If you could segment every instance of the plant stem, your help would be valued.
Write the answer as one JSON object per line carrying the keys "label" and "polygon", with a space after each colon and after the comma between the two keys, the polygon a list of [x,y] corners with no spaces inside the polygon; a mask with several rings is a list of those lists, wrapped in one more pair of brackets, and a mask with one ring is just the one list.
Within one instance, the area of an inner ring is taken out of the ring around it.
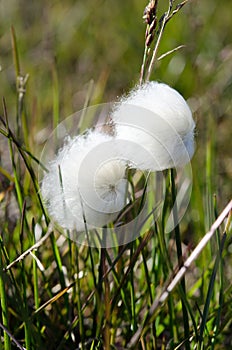
{"label": "plant stem", "polygon": [[157,55],[158,50],[161,40],[167,20],[168,19],[171,12],[172,6],[172,1],[169,1],[169,7],[167,12],[165,13],[163,18],[162,21],[158,37],[156,43],[155,47],[154,48],[152,56],[148,69],[146,79],[147,82],[150,79],[151,73],[153,69]]}
{"label": "plant stem", "polygon": [[[104,279],[104,292],[105,312],[105,323],[104,336],[104,340],[105,350],[110,350],[110,327],[111,315],[110,296],[110,289],[108,277],[107,275]],[[106,248],[102,248],[102,262],[103,274],[105,274],[107,270],[106,261],[106,253],[105,255]]]}
{"label": "plant stem", "polygon": [[[179,267],[180,269],[183,265],[183,258],[181,242],[180,231],[178,220],[177,206],[175,202],[176,198],[176,194],[175,179],[174,169],[170,169],[171,181],[171,189],[172,197],[173,213],[175,237],[176,242],[177,254]],[[183,316],[184,328],[184,332],[186,341],[185,346],[186,350],[190,350],[190,345],[188,340],[189,338],[190,333],[189,328],[189,321],[188,314],[183,297],[181,297],[182,310]],[[186,292],[185,279],[184,277],[181,281],[181,285],[183,292],[183,294],[186,298]]]}
{"label": "plant stem", "polygon": [[[2,254],[2,250],[1,248],[0,257],[0,290],[1,302],[2,316],[2,320],[3,324],[7,329],[8,327],[8,314],[7,301],[5,288],[5,284],[3,276],[3,267]],[[11,349],[11,345],[9,336],[5,330],[3,331],[4,335],[4,350],[9,350]]]}

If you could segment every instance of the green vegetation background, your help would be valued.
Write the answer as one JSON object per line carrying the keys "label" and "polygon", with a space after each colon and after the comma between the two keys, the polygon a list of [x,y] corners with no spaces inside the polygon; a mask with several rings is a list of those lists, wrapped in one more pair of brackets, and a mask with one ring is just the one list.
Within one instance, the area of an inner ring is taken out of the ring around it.
{"label": "green vegetation background", "polygon": [[[55,112],[61,120],[82,108],[91,85],[92,87],[90,104],[114,101],[138,82],[143,55],[145,26],[142,17],[147,1],[137,0],[123,0],[34,1],[0,0],[0,98],[5,98],[10,125],[15,129],[17,109],[16,81],[11,39],[11,26],[14,26],[17,39],[21,75],[30,74],[26,87],[25,106],[28,134],[28,144],[33,154],[39,155],[45,140],[52,130]],[[192,160],[193,176],[193,192],[190,206],[183,221],[184,239],[194,245],[200,240],[213,222],[214,214],[212,207],[215,197],[219,213],[231,198],[232,184],[232,102],[232,49],[231,32],[232,14],[230,1],[192,0],[167,24],[159,51],[160,55],[180,45],[186,45],[182,49],[157,62],[151,79],[162,81],[176,88],[189,102],[196,121],[196,152]],[[5,205],[4,194],[1,198],[0,217],[3,229],[3,237],[9,250],[10,261],[16,258],[20,250],[14,234],[14,242],[4,236],[3,212]],[[0,165],[10,173],[12,172],[7,143],[4,137],[0,136]],[[54,326],[55,322],[61,322],[56,333],[59,339],[64,332],[64,323],[53,313],[50,320],[43,320],[47,324],[52,340],[56,332]],[[226,244],[225,263],[226,280],[230,287],[231,265],[231,239]],[[215,244],[207,252],[200,262],[206,264],[199,267],[202,273],[216,254]],[[28,190],[26,198],[32,208],[28,215],[41,221],[41,213],[37,212]],[[16,337],[21,336],[19,315],[14,315],[17,306],[12,303],[11,313],[16,317],[17,323],[11,322],[11,329],[16,327]],[[16,221],[19,228],[20,216],[14,205],[7,219],[14,226]],[[53,295],[47,285],[49,277],[44,281],[46,293],[39,296],[43,302]],[[32,298],[33,285],[30,267],[26,275],[29,279],[28,298]],[[42,260],[47,269],[52,258],[47,250]],[[0,189],[3,194],[8,185],[1,173]],[[163,13],[168,5],[168,1],[160,1],[159,14]],[[223,344],[232,344],[229,336],[226,341],[223,337]],[[92,280],[89,288],[84,284],[87,296],[92,285]],[[56,283],[57,273],[50,281]],[[29,188],[28,181],[24,181],[25,188]],[[10,233],[10,226],[4,231]],[[3,109],[1,105],[0,114],[3,115]]]}

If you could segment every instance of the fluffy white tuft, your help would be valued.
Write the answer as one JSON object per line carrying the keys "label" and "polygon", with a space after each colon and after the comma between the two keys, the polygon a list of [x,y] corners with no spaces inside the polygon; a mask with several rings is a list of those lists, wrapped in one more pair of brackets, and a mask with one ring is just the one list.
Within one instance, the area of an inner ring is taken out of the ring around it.
{"label": "fluffy white tuft", "polygon": [[49,171],[42,180],[42,194],[50,214],[56,222],[64,228],[80,232],[85,230],[85,226],[84,217],[88,229],[95,227],[102,227],[117,217],[119,211],[124,207],[125,203],[127,184],[125,179],[126,163],[117,158],[118,152],[115,146],[115,141],[111,136],[95,131],[90,131],[85,135],[80,135],[67,141],[65,145],[59,152],[55,159],[48,166]]}
{"label": "fluffy white tuft", "polygon": [[[136,87],[129,95],[121,100],[119,104],[116,104],[111,117],[115,125],[116,138],[120,140],[128,140],[128,147],[124,150],[123,155],[127,158],[133,160],[137,167],[143,170],[149,170],[154,171],[159,170],[163,170],[168,168],[182,166],[190,160],[194,152],[194,132],[195,124],[193,120],[191,111],[187,103],[184,99],[177,91],[165,84],[156,82],[148,82],[140,86]],[[140,151],[138,147],[135,153],[135,144],[139,145]]]}

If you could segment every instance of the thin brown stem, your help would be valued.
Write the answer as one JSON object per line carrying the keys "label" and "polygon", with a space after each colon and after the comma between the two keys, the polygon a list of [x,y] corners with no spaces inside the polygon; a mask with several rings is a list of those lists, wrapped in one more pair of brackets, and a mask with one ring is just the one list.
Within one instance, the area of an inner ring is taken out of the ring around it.
{"label": "thin brown stem", "polygon": [[232,210],[232,200],[231,200],[213,224],[210,229],[205,235],[184,263],[173,279],[163,291],[160,296],[155,299],[146,317],[144,325],[139,328],[133,336],[128,344],[128,348],[131,349],[139,342],[139,339],[143,336],[146,331],[148,324],[150,324],[156,315],[156,311],[160,305],[161,305],[166,301],[170,294],[177,285],[182,279],[194,261],[195,261],[206,245],[211,239],[221,224],[222,224],[226,217],[228,217],[225,227],[225,232],[229,228],[232,218],[231,214]]}
{"label": "thin brown stem", "polygon": [[169,6],[167,11],[163,16],[163,17],[160,22],[160,27],[158,37],[155,45],[150,63],[147,72],[146,79],[144,80],[148,81],[149,80],[155,64],[156,60],[159,60],[167,55],[172,52],[173,52],[182,47],[183,46],[180,46],[176,49],[170,51],[166,54],[163,55],[158,58],[157,57],[158,50],[160,45],[161,39],[163,35],[165,27],[167,23],[175,14],[179,12],[179,10],[190,0],[185,0],[177,5],[175,9],[172,12],[173,6],[173,0],[169,0]]}
{"label": "thin brown stem", "polygon": [[161,23],[161,25],[158,37],[156,43],[155,47],[154,48],[151,60],[149,65],[147,74],[146,79],[147,82],[150,79],[151,73],[153,69],[157,55],[158,50],[161,40],[164,30],[167,20],[169,17],[171,12],[172,6],[172,1],[169,1],[169,7],[167,12],[165,13]]}

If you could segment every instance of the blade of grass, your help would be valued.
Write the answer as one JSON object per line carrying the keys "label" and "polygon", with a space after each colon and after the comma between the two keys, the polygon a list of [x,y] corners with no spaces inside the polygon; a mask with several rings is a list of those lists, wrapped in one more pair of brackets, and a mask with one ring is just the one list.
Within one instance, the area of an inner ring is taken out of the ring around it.
{"label": "blade of grass", "polygon": [[[57,245],[55,235],[53,230],[49,236],[53,252],[53,253],[56,263],[58,271],[61,288],[63,289],[66,287],[65,282],[64,274],[62,268],[62,262],[61,257],[58,246]],[[68,302],[68,300],[65,301]]]}
{"label": "blade of grass", "polygon": [[[33,279],[34,297],[34,301],[35,309],[38,309],[40,304],[39,293],[39,285],[38,270],[37,263],[35,259],[33,259],[32,263],[33,271],[32,276],[33,274]],[[33,241],[33,245],[37,244],[36,243],[35,230],[35,220],[33,217],[32,222]],[[40,329],[40,321],[37,317],[36,324],[37,329]],[[41,345],[41,341],[40,332],[38,332],[39,342]],[[36,258],[36,252],[34,252],[35,256]]]}
{"label": "blade of grass", "polygon": [[[4,348],[5,350],[9,350],[11,349],[10,338],[8,332],[5,330],[9,328],[8,313],[7,297],[5,287],[6,284],[5,283],[3,273],[3,256],[2,247],[0,247],[1,250],[0,255],[0,288],[1,304],[1,308],[2,320],[4,328],[3,327],[4,341]],[[0,341],[1,343],[1,339]]]}
{"label": "blade of grass", "polygon": [[[119,287],[120,283],[120,277],[122,273],[122,257],[118,263],[117,262],[116,268],[114,268],[114,264],[111,259],[106,248],[105,252],[106,258],[112,272],[114,280],[115,283],[117,288]],[[117,325],[118,311],[115,307],[115,309],[110,311],[111,313],[111,345],[115,343],[115,340],[117,328],[116,323]],[[121,294],[121,298],[124,305],[126,309],[125,315],[127,316],[127,321],[130,322],[131,320],[131,312],[130,308],[129,301],[125,293],[123,288],[120,289]],[[120,247],[119,246],[119,250],[118,254],[120,254]],[[107,275],[107,271],[106,270],[105,275]]]}
{"label": "blade of grass", "polygon": [[204,306],[202,318],[202,321],[200,327],[199,340],[199,344],[200,348],[201,348],[203,341],[203,337],[204,331],[206,327],[209,311],[210,304],[212,296],[214,290],[214,286],[216,277],[216,275],[220,262],[222,258],[222,253],[224,246],[226,238],[226,234],[225,232],[220,243],[219,251],[215,260],[214,266],[210,280],[206,299]]}
{"label": "blade of grass", "polygon": [[[170,197],[169,191],[170,183],[170,179],[166,176],[165,194],[163,206],[162,211],[162,215],[161,224],[158,226],[156,223],[155,228],[158,238],[158,242],[159,254],[161,262],[161,266],[163,273],[163,278],[166,282],[170,273],[173,273],[173,267],[170,259],[167,245],[165,235],[165,218],[170,205],[169,197]],[[174,299],[171,294],[168,300],[169,320],[169,326],[170,330],[171,338],[174,342],[179,338],[177,333],[178,329],[178,325],[174,322],[175,316],[174,303]],[[146,322],[146,318],[145,317],[144,326]],[[168,173],[165,174],[168,175]]]}
{"label": "blade of grass", "polygon": [[[223,259],[221,255],[221,258],[219,262],[219,291],[218,304],[218,308],[214,323],[213,333],[213,337],[211,341],[212,345],[211,346],[211,350],[214,350],[215,346],[216,337],[220,334],[219,330],[221,321],[222,310],[224,302],[224,268]],[[223,236],[221,240],[219,230],[217,230],[217,240],[218,250],[220,251],[223,240]],[[218,215],[217,213],[216,202],[216,197],[215,195],[214,205],[214,209],[215,217],[219,216]],[[224,234],[225,235],[227,235],[227,229],[226,227]]]}
{"label": "blade of grass", "polygon": [[[131,303],[131,329],[133,333],[134,333],[137,328],[136,314],[135,307],[135,297],[134,278],[134,268],[131,268],[131,270],[129,276],[129,284]],[[135,242],[131,242],[130,249],[130,262],[132,261],[134,253],[134,248],[136,241]]]}
{"label": "blade of grass", "polygon": [[146,331],[147,324],[153,320],[156,316],[156,312],[157,308],[165,302],[178,283],[179,283],[191,265],[197,258],[202,251],[213,236],[218,228],[222,223],[227,216],[229,215],[226,226],[228,226],[228,222],[232,221],[231,220],[232,202],[232,199],[224,209],[213,224],[208,232],[204,236],[197,246],[183,264],[181,268],[173,279],[163,291],[160,296],[155,299],[150,309],[145,321],[146,327],[144,325],[140,327],[133,336],[128,344],[128,349],[133,349],[137,345],[140,338]]}
{"label": "blade of grass", "polygon": [[[17,148],[20,154],[24,161],[26,167],[31,177],[32,183],[33,183],[36,194],[47,225],[49,224],[49,220],[43,205],[42,199],[40,193],[38,182],[33,169],[29,161],[27,156],[22,149],[13,134],[9,127],[7,115],[6,105],[3,97],[3,104],[4,114],[6,121],[4,122],[6,126],[7,130],[7,136],[9,140],[11,158],[13,162],[14,161],[13,152],[12,141],[13,141]],[[14,163],[13,168],[14,175],[16,190],[17,196],[19,204],[19,207],[22,208],[23,201],[19,178],[18,177],[19,174],[17,173],[15,164]]]}
{"label": "blade of grass", "polygon": [[[25,344],[27,349],[31,349],[31,343],[32,345],[31,336],[31,324],[29,321],[29,314],[27,296],[27,280],[25,268],[24,259],[22,259],[21,262],[21,271],[20,271],[22,283],[22,293],[24,306],[23,309],[23,320],[24,324],[25,340]],[[23,251],[24,233],[24,229],[26,210],[26,202],[24,201],[22,210],[22,214],[20,231],[20,235],[21,251]]]}
{"label": "blade of grass", "polygon": [[[145,278],[147,289],[150,301],[149,305],[150,304],[152,304],[153,299],[151,287],[152,282],[151,282],[148,269],[147,262],[144,250],[141,251],[142,255],[143,263]],[[141,239],[139,236],[139,240],[141,244]]]}
{"label": "blade of grass", "polygon": [[77,133],[80,133],[82,130],[84,118],[87,110],[87,108],[91,99],[91,97],[93,93],[94,81],[92,80],[90,80],[88,87],[88,88],[85,99],[83,108],[81,114],[78,124],[77,129]]}
{"label": "blade of grass", "polygon": [[[48,169],[33,155],[29,149],[28,149],[18,141],[17,140],[12,131],[8,127],[8,131],[6,131],[1,128],[0,129],[0,133],[7,138],[12,140],[12,141],[18,149],[25,153],[38,165],[45,171],[48,172]],[[0,115],[0,119],[5,128],[7,127],[6,124],[6,123],[2,117]],[[3,97],[3,104],[5,104],[5,101]],[[5,169],[2,170],[5,171]]]}
{"label": "blade of grass", "polygon": [[[18,305],[18,311],[19,315],[23,314],[23,302],[21,294],[21,289],[12,271],[11,270],[7,270],[9,271],[10,279],[11,286],[13,291],[14,291],[13,298],[15,301],[15,305]],[[0,235],[0,248],[2,253],[4,257],[4,261],[9,265],[10,261],[9,258],[8,253],[4,244],[2,237]],[[5,273],[6,271],[4,267],[3,268],[3,272]],[[12,312],[13,312],[12,308],[11,311]]]}
{"label": "blade of grass", "polygon": [[79,322],[78,323],[79,327],[79,331],[81,340],[81,345],[83,350],[84,348],[85,333],[84,324],[83,315],[81,307],[81,284],[79,276],[80,272],[79,263],[79,251],[75,243],[72,244],[76,254],[74,255],[73,253],[73,258],[74,256],[76,261],[77,275],[77,282],[75,286],[74,284],[74,289],[76,285],[77,287],[77,292],[76,290],[77,296],[77,302],[78,318]]}
{"label": "blade of grass", "polygon": [[[117,256],[114,261],[110,263],[110,267],[102,277],[102,282],[105,277],[106,276],[113,270],[116,265],[120,260],[124,252],[128,249],[129,245],[129,244],[125,245],[124,245]],[[74,329],[77,325],[79,321],[77,316],[76,316],[73,321],[69,328],[66,332],[60,344],[59,349],[62,349],[63,342],[67,339],[68,339],[68,335],[70,331]],[[97,288],[95,288],[87,297],[85,302],[82,306],[81,311],[83,312],[89,304],[92,299],[97,291]],[[129,306],[127,308],[129,311]],[[127,305],[126,301],[125,304],[126,305]],[[107,253],[106,256],[108,255]],[[118,280],[119,282],[119,277]]]}
{"label": "blade of grass", "polygon": [[[15,163],[13,147],[12,142],[10,138],[8,138],[8,141],[10,156],[11,161],[13,170],[15,187],[16,191],[17,199],[20,211],[22,211],[23,203],[23,196],[21,187],[20,183],[20,179],[18,175],[18,172],[16,168],[16,163]],[[7,129],[7,133],[10,134],[7,111],[5,101],[3,98],[3,108],[4,112],[5,124]]]}
{"label": "blade of grass", "polygon": [[46,240],[51,234],[53,231],[51,225],[48,229],[47,233],[37,242],[25,251],[17,258],[6,266],[4,269],[4,271],[10,270],[14,265],[22,260],[33,251],[39,248]]}
{"label": "blade of grass", "polygon": [[[18,341],[15,338],[2,323],[0,323],[0,327],[2,328],[4,332],[6,332],[9,337],[16,346],[18,348],[21,350],[27,350],[27,349],[20,345]],[[5,346],[5,350],[7,349]]]}
{"label": "blade of grass", "polygon": [[16,120],[17,130],[16,134],[18,139],[24,140],[25,144],[29,145],[28,144],[28,136],[29,136],[25,110],[24,105],[24,98],[26,90],[26,86],[29,75],[27,73],[25,77],[21,76],[20,62],[19,57],[19,52],[18,48],[17,39],[14,27],[12,25],[11,30],[11,38],[13,57],[14,64],[15,70],[16,81],[17,97],[17,111]]}
{"label": "blade of grass", "polygon": [[13,55],[14,65],[15,69],[16,77],[20,75],[20,67],[19,56],[17,43],[15,30],[13,26],[11,26],[11,37],[12,47]]}
{"label": "blade of grass", "polygon": [[59,117],[60,119],[59,112],[59,84],[57,68],[57,65],[56,58],[52,67],[52,75],[53,85],[52,83],[53,89],[53,129],[54,131],[57,127],[59,123]]}
{"label": "blade of grass", "polygon": [[0,166],[0,173],[6,177],[10,182],[14,182],[14,177],[11,176],[11,174]]}
{"label": "blade of grass", "polygon": [[[104,297],[105,311],[104,330],[104,344],[105,350],[109,350],[111,349],[110,345],[111,339],[110,326],[111,328],[111,317],[110,298],[110,287],[108,278],[108,274],[105,279],[104,277]],[[101,250],[103,255],[102,258],[103,259],[102,261],[103,267],[102,265],[103,270],[103,274],[104,276],[107,271],[106,260],[106,253],[105,255],[106,248],[102,248]]]}
{"label": "blade of grass", "polygon": [[69,289],[73,287],[76,282],[77,281],[74,281],[68,286],[59,292],[53,297],[51,298],[40,306],[39,308],[32,313],[31,318],[32,318],[38,314],[48,306],[51,305],[64,295],[66,294]]}
{"label": "blade of grass", "polygon": [[149,231],[143,238],[141,242],[138,247],[134,253],[129,265],[121,281],[116,293],[115,294],[111,301],[112,306],[112,310],[113,310],[115,306],[120,293],[120,290],[124,284],[127,280],[127,278],[131,270],[134,266],[137,260],[139,255],[144,247],[152,236],[152,231]]}
{"label": "blade of grass", "polygon": [[[174,169],[170,169],[171,185],[171,191],[172,197],[173,213],[175,238],[177,251],[177,255],[179,268],[183,267],[183,260],[182,245],[178,220],[177,206],[175,200],[176,202],[176,195],[175,178]],[[188,312],[186,308],[185,303],[182,297],[181,296],[182,309],[183,319],[184,329],[184,333],[186,341],[185,346],[186,350],[190,350],[190,345],[188,340],[190,335],[189,324]],[[186,299],[187,301],[186,293],[185,278],[184,280],[184,276],[181,281],[181,286],[183,291],[184,299]]]}

